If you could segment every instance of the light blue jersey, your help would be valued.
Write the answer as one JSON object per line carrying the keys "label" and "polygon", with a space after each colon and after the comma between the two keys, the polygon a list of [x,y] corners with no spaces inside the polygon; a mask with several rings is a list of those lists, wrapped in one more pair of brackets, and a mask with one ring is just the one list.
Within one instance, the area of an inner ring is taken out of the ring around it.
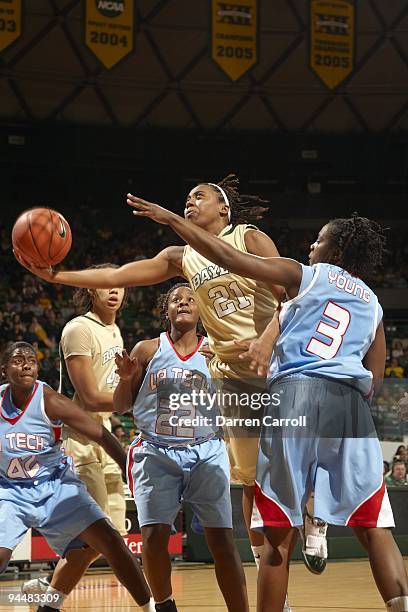
{"label": "light blue jersey", "polygon": [[363,366],[362,361],[375,336],[378,325],[382,318],[382,309],[375,294],[361,279],[354,277],[336,265],[320,263],[313,266],[302,266],[302,280],[297,297],[283,304],[279,317],[281,333],[276,345],[271,365],[270,375],[272,382],[289,375],[320,376],[344,380],[353,379],[353,383],[365,394],[369,393],[372,383],[372,373]]}
{"label": "light blue jersey", "polygon": [[206,439],[216,432],[214,410],[207,410],[210,376],[205,357],[198,352],[206,337],[201,338],[194,352],[186,356],[182,356],[176,351],[168,333],[164,332],[160,334],[159,346],[148,366],[145,376],[134,404],[133,412],[136,425],[146,439],[169,445]]}
{"label": "light blue jersey", "polygon": [[[141,527],[151,524],[173,524],[183,501],[191,504],[203,527],[232,528],[232,514],[230,494],[229,463],[224,441],[216,436],[216,408],[210,408],[209,397],[216,398],[210,387],[210,377],[205,358],[198,351],[207,338],[201,338],[194,352],[182,357],[176,350],[168,333],[161,333],[158,348],[149,365],[134,405],[135,422],[142,434],[130,444],[127,470],[129,487],[133,493],[137,509],[139,523]],[[181,403],[183,394],[187,402],[177,409],[177,397]],[[194,398],[194,392],[203,394]]]}
{"label": "light blue jersey", "polygon": [[67,460],[60,448],[61,425],[51,422],[45,411],[44,402],[44,382],[36,381],[31,394],[22,410],[18,409],[13,405],[9,385],[0,385],[0,546],[13,550],[20,542],[29,528],[34,528],[44,535],[57,554],[64,555],[70,548],[81,548],[85,545],[78,537],[87,527],[106,516],[89,495],[84,484],[71,470]]}
{"label": "light blue jersey", "polygon": [[0,386],[0,483],[30,483],[34,484],[38,481],[46,479],[52,475],[58,467],[62,467],[66,464],[66,460],[60,448],[61,424],[51,422],[47,417],[44,406],[44,382],[36,381],[31,394],[22,410],[16,409],[12,403],[11,392],[11,387],[7,384]]}

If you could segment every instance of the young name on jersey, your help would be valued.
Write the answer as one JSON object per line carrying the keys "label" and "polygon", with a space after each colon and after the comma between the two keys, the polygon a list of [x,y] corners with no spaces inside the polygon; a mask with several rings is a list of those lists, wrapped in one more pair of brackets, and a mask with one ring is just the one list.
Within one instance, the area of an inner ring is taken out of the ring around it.
{"label": "young name on jersey", "polygon": [[368,289],[351,278],[346,276],[342,273],[337,272],[329,268],[328,273],[328,279],[330,284],[335,284],[337,289],[345,291],[347,293],[359,298],[363,300],[367,303],[370,303],[371,299],[371,295]]}

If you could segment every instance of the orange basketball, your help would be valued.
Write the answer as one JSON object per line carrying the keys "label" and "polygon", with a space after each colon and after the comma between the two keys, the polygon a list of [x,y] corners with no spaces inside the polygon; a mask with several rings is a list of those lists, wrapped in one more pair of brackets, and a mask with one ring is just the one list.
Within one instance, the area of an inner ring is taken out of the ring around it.
{"label": "orange basketball", "polygon": [[57,264],[63,260],[70,250],[72,242],[72,236],[70,227],[67,221],[60,213],[48,208],[36,208],[27,210],[20,215],[13,226],[12,235],[13,248],[17,258],[20,256],[26,261],[38,267],[45,267]]}

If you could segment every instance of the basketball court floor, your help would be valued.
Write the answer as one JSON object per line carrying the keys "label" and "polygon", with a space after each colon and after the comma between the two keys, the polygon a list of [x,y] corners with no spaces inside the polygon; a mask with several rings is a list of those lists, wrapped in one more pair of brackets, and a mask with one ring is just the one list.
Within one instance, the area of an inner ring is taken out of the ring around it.
{"label": "basketball court floor", "polygon": [[[300,562],[292,564],[289,591],[290,603],[294,612],[352,612],[384,610],[384,605],[375,587],[368,561],[331,562],[322,576],[314,576],[308,572]],[[173,591],[180,612],[225,612],[226,609],[215,581],[213,565],[189,564],[175,564],[173,572]],[[139,609],[111,572],[92,570],[81,582],[64,605],[64,611],[96,612],[126,612]],[[245,570],[249,595],[251,612],[256,610],[256,568],[251,564],[245,564]],[[19,606],[0,606],[0,612],[26,612],[37,609],[19,604]],[[0,581],[0,589],[4,592],[9,587],[15,586],[19,583],[15,581]]]}

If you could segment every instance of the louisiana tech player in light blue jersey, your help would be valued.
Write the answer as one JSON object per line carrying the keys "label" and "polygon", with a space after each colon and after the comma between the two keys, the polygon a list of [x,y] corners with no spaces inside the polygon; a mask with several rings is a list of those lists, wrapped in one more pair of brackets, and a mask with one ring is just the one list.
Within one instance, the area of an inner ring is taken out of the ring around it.
{"label": "louisiana tech player in light blue jersey", "polygon": [[[257,468],[256,504],[259,514],[252,525],[265,531],[266,540],[260,568],[258,592],[258,612],[279,612],[283,609],[288,580],[289,559],[297,534],[296,527],[302,525],[302,513],[311,491],[315,491],[315,515],[335,524],[351,526],[368,553],[378,587],[387,609],[396,612],[408,612],[408,579],[403,560],[388,528],[395,524],[382,476],[382,455],[379,442],[374,433],[368,402],[364,394],[372,384],[374,392],[382,381],[385,363],[385,338],[380,309],[374,294],[363,282],[381,263],[385,240],[382,228],[374,222],[356,215],[349,219],[334,219],[323,227],[311,248],[309,269],[294,260],[282,258],[262,258],[236,250],[226,243],[158,205],[134,197],[132,204],[139,214],[169,225],[198,252],[218,265],[232,272],[261,281],[282,285],[290,301],[282,318],[284,337],[281,341],[271,391],[271,403],[267,417],[278,414],[283,419],[274,435],[271,423],[264,422]],[[293,416],[312,418],[320,428],[314,437],[290,437],[284,433],[285,418]],[[276,397],[280,398],[278,411],[274,405]],[[314,264],[330,264],[314,268]],[[349,430],[355,437],[348,437]]]}
{"label": "louisiana tech player in light blue jersey", "polygon": [[360,279],[354,277],[338,266],[325,263],[319,263],[312,266],[302,266],[302,279],[298,295],[283,304],[279,315],[280,335],[275,347],[271,370],[271,378],[273,382],[285,376],[297,374],[321,376],[353,381],[366,395],[370,391],[373,377],[372,372],[365,367],[362,362],[367,351],[374,340],[378,325],[382,319],[382,309],[374,292]]}
{"label": "louisiana tech player in light blue jersey", "polygon": [[61,423],[52,423],[45,414],[43,388],[45,383],[36,380],[31,394],[22,410],[17,410],[13,403],[10,383],[0,385],[0,481],[4,486],[11,485],[15,482],[36,485],[52,476],[56,471],[64,469],[67,463],[67,459],[63,454],[60,447]]}
{"label": "louisiana tech player in light blue jersey", "polygon": [[[157,350],[147,367],[145,375],[133,407],[134,420],[143,438],[168,445],[202,441],[214,437],[217,431],[216,420],[216,410],[210,408],[207,401],[200,401],[200,391],[206,399],[211,391],[209,387],[209,373],[205,357],[198,351],[206,342],[204,335],[199,339],[195,351],[190,355],[184,357],[178,353],[168,331],[160,334]],[[193,391],[196,393],[194,402],[189,403],[187,399]],[[183,393],[186,400],[183,405]]]}
{"label": "louisiana tech player in light blue jersey", "polygon": [[[198,308],[191,288],[186,283],[173,286],[161,301],[162,315],[168,329],[157,338],[138,343],[130,355],[116,356],[120,381],[114,395],[114,406],[119,413],[133,408],[136,426],[142,432],[130,446],[128,464],[128,482],[134,496],[142,533],[144,563],[158,611],[174,612],[177,608],[172,596],[171,583],[171,570],[167,550],[171,527],[180,509],[182,500],[190,504],[204,529],[207,542],[215,562],[218,582],[229,610],[236,612],[247,612],[248,606],[244,574],[232,537],[232,516],[229,483],[229,464],[224,441],[217,435],[214,409],[206,411],[207,405],[213,405],[206,397],[212,391],[205,357],[200,352],[204,339],[197,336]],[[203,399],[195,401],[194,393],[204,393]]]}
{"label": "louisiana tech player in light blue jersey", "polygon": [[[57,554],[66,556],[87,544],[105,556],[119,578],[136,600],[147,612],[152,610],[149,590],[138,565],[119,534],[108,522],[104,513],[89,495],[84,484],[72,471],[60,447],[59,436],[62,422],[103,446],[108,454],[124,468],[125,464],[125,455],[118,441],[105,429],[81,410],[78,406],[37,379],[38,365],[34,348],[26,342],[18,342],[11,345],[2,356],[1,375],[8,382],[0,386],[0,572],[5,570],[15,548],[30,528],[34,528],[44,535]],[[66,595],[52,587],[30,600],[43,604],[38,610],[59,609]]]}

